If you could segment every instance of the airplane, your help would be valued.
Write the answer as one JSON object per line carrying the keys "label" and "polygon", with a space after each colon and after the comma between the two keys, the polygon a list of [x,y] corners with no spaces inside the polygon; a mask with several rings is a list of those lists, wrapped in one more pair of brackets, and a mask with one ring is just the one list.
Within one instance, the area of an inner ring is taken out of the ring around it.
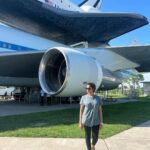
{"label": "airplane", "polygon": [[86,0],[77,6],[68,0],[4,0],[6,1],[0,0],[0,52],[0,86],[35,87],[40,87],[48,94],[52,96],[70,97],[71,96],[80,96],[86,93],[85,84],[89,82],[92,82],[96,84],[96,90],[108,90],[116,88],[121,84],[125,73],[132,74],[135,69],[140,72],[150,72],[150,45],[113,47],[109,45],[110,40],[148,24],[148,21],[146,17],[139,14],[131,13],[108,13],[100,11],[101,1],[99,0]]}

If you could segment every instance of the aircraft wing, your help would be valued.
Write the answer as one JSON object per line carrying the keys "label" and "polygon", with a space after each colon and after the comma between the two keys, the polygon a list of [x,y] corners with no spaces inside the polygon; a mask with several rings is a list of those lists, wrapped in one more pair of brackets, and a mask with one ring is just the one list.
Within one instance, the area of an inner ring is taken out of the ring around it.
{"label": "aircraft wing", "polygon": [[138,66],[140,67],[135,68],[140,72],[150,72],[150,45],[143,45],[141,46],[134,46],[118,47],[113,47],[107,48],[110,50],[117,53],[122,56],[140,65]]}
{"label": "aircraft wing", "polygon": [[[63,69],[66,65],[62,65],[64,61],[64,57],[62,58],[59,50],[59,54],[57,49],[54,49],[53,53],[47,53],[43,59],[47,59],[44,63],[45,67],[47,65],[43,71],[42,72],[41,77],[46,77],[45,81],[41,80],[40,79],[38,75],[39,71],[39,68],[41,69],[41,65],[40,68],[39,65],[43,56],[45,52],[46,51],[35,51],[21,52],[5,53],[0,55],[0,85],[3,86],[15,86],[36,87],[48,85],[54,91],[58,91],[56,90],[60,88],[60,86],[68,85],[69,89],[73,89],[72,94],[74,95],[74,83],[76,86],[76,82],[83,83],[84,80],[85,82],[85,73],[84,71],[88,68],[92,69],[91,64],[92,64],[95,68],[96,62],[94,66],[93,60],[88,57],[80,56],[80,53],[78,53],[74,56],[79,56],[79,59],[76,59],[75,57],[69,57],[74,55],[73,54],[69,56],[69,55],[66,54],[71,62],[72,65],[73,63],[74,62],[81,65],[76,65],[68,67],[68,68],[73,67],[79,67],[79,68],[82,73],[82,80],[78,80],[80,79],[80,75],[74,73],[77,71],[74,68],[70,69],[72,71],[67,74],[66,78],[70,78],[70,74],[75,74],[74,78],[74,80],[68,80],[70,81],[65,83],[67,84],[61,84],[65,82],[63,81],[69,81],[67,80],[63,80],[63,72],[67,69]],[[147,46],[139,46],[117,47],[112,47],[104,48],[112,51],[124,57],[133,62],[137,63],[137,67],[136,69],[141,72],[149,72],[150,70],[150,45],[145,45]],[[98,76],[98,74],[101,79],[106,79],[103,82],[107,88],[105,89],[109,89],[119,86],[117,85],[121,82],[114,73],[109,70],[108,71],[106,67],[103,71],[104,78],[102,78],[101,74],[96,72],[96,76]],[[55,62],[59,62],[58,64],[52,63],[49,66],[48,61],[51,58],[54,57],[53,61]],[[85,63],[88,59],[91,63]],[[68,90],[65,90],[68,92],[65,96],[70,94]],[[94,79],[98,79],[91,76],[92,78],[89,80]],[[73,61],[70,60],[72,59],[70,58],[75,58]],[[113,59],[113,61],[117,61],[117,59]],[[83,63],[78,63],[82,61],[84,59]],[[70,51],[76,54],[75,51]],[[93,74],[94,71],[89,71]],[[49,78],[50,75],[53,78]],[[49,84],[50,81],[53,84]],[[77,92],[78,95],[81,92]],[[49,59],[46,58],[49,56]],[[85,88],[82,90],[85,91]],[[86,66],[83,64],[87,64]],[[83,69],[85,66],[85,70]],[[48,81],[47,79],[48,76]],[[112,80],[107,80],[110,79]]]}
{"label": "aircraft wing", "polygon": [[147,20],[144,16],[132,13],[85,13],[74,11],[69,11],[56,8],[40,2],[36,0],[0,0],[0,19],[6,23],[14,27],[18,28],[27,32],[51,39],[65,44],[72,44],[83,41],[104,43],[108,43],[112,39],[122,35],[133,30],[148,24]]}
{"label": "aircraft wing", "polygon": [[45,51],[30,51],[26,52],[20,52],[4,53],[0,53],[0,84],[3,85],[22,86],[22,85],[33,86],[39,86],[38,76],[39,64],[43,55]]}

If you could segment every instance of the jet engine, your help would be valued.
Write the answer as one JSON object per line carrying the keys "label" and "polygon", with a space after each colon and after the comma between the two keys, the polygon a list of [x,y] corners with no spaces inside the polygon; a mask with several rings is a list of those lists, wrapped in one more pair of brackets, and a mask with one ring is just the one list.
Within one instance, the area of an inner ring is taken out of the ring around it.
{"label": "jet engine", "polygon": [[45,92],[51,95],[62,96],[76,96],[83,95],[85,92],[86,94],[85,85],[87,82],[91,82],[95,83],[97,89],[99,88],[103,77],[102,68],[99,62],[94,58],[90,56],[89,56],[83,52],[75,50],[70,48],[61,47],[58,47],[50,49],[43,55],[41,62],[40,61],[39,74],[39,81],[42,88]]}

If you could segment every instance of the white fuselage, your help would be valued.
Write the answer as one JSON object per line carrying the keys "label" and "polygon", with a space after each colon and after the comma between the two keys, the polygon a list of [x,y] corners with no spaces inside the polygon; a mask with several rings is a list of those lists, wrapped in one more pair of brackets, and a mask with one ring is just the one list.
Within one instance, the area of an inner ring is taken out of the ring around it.
{"label": "white fuselage", "polygon": [[[0,53],[6,52],[23,51],[28,51],[45,50],[45,51],[50,48],[57,47],[71,47],[60,43],[40,37],[21,31],[8,26],[3,24],[0,24]],[[88,49],[82,48],[78,48],[80,49],[75,49],[85,53],[90,56],[91,56],[95,58],[106,68],[112,71],[114,71],[129,68],[134,68],[138,65],[117,54],[104,48],[95,48],[91,49],[87,48]]]}
{"label": "white fuselage", "polygon": [[16,29],[1,23],[0,24],[0,52],[9,51],[13,51],[36,50],[45,50],[49,48],[54,46],[55,45],[62,46],[64,45],[50,40],[33,35]]}

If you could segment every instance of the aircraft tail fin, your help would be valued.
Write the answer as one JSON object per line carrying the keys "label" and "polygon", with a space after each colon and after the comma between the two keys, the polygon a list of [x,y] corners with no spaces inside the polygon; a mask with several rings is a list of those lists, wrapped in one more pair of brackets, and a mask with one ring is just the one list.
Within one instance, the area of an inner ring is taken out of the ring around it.
{"label": "aircraft tail fin", "polygon": [[79,7],[89,6],[95,8],[99,9],[102,3],[102,0],[84,0],[80,5],[79,3]]}

